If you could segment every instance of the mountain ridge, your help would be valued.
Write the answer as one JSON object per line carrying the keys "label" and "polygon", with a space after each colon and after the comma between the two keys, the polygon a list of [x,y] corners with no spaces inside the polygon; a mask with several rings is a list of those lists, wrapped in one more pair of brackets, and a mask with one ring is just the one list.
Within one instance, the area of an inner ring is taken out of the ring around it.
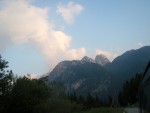
{"label": "mountain ridge", "polygon": [[75,92],[79,95],[91,93],[93,95],[102,95],[99,97],[107,96],[111,95],[111,92],[115,89],[113,88],[120,90],[122,86],[123,83],[127,80],[131,79],[135,74],[139,72],[143,72],[144,69],[150,59],[150,46],[146,46],[135,50],[132,50],[128,51],[117,57],[111,62],[110,62],[105,65],[100,65],[97,63],[93,62],[93,58],[91,61],[91,58],[87,57],[84,58],[84,61],[82,60],[64,61],[59,63],[53,70],[49,75],[49,82],[52,81],[56,81],[63,82],[65,85],[66,91],[71,92]]}

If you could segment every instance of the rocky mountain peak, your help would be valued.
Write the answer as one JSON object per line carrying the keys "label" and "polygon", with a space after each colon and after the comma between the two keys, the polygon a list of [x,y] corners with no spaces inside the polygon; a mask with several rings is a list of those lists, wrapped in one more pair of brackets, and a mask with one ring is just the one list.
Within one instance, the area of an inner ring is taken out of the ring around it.
{"label": "rocky mountain peak", "polygon": [[95,58],[95,62],[103,66],[104,65],[110,62],[107,57],[101,54],[99,56],[98,54]]}
{"label": "rocky mountain peak", "polygon": [[95,63],[95,61],[93,59],[86,56],[85,56],[80,60],[83,62],[88,62]]}

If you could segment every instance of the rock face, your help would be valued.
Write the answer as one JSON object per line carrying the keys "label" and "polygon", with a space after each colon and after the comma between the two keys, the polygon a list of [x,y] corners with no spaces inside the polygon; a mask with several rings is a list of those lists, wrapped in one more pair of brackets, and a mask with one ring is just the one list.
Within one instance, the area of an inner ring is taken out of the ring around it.
{"label": "rock face", "polygon": [[95,63],[95,61],[93,59],[86,56],[82,58],[81,61],[84,62],[88,62]]}
{"label": "rock face", "polygon": [[136,50],[132,50],[128,51],[114,59],[113,62],[109,62],[109,61],[105,56],[101,55],[96,56],[95,61],[92,59],[86,56],[87,57],[82,58],[82,60],[64,61],[59,63],[49,74],[48,77],[48,81],[50,82],[54,81],[63,83],[66,92],[76,92],[77,95],[88,95],[86,94],[90,93],[93,95],[99,95],[100,97],[104,97],[112,94],[113,89],[117,89],[117,90],[121,89],[122,85],[125,81],[130,79],[135,76],[135,74],[139,72],[139,73],[143,72],[147,64],[150,59],[150,46],[146,46]]}
{"label": "rock face", "polygon": [[103,66],[107,64],[107,63],[111,63],[110,62],[107,57],[101,54],[99,56],[98,54],[95,58],[95,62]]}
{"label": "rock face", "polygon": [[104,97],[106,97],[106,94],[108,94],[108,90],[110,89],[111,84],[109,73],[100,65],[96,63],[82,61],[78,60],[73,60],[75,61],[64,61],[58,64],[49,75],[49,82],[53,81],[62,82],[64,85],[66,93],[67,92],[76,92],[77,95],[82,95],[84,96],[90,93],[93,95],[98,95]]}

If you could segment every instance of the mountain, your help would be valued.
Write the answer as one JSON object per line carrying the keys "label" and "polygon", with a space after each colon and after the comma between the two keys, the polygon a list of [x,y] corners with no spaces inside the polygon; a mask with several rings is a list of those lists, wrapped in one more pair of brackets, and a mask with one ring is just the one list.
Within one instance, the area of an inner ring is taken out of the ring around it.
{"label": "mountain", "polygon": [[54,81],[63,83],[66,92],[76,92],[77,95],[88,95],[86,94],[90,93],[93,95],[98,95],[101,97],[105,97],[112,94],[113,89],[120,90],[122,86],[122,85],[125,81],[130,79],[135,76],[136,73],[142,73],[144,70],[147,64],[150,59],[150,46],[146,46],[139,49],[133,50],[128,51],[124,53],[116,58],[111,62],[109,62],[109,61],[105,56],[101,55],[96,56],[95,61],[92,59],[86,56],[81,60],[65,61],[59,63],[49,74],[48,78],[49,82],[50,82]]}
{"label": "mountain", "polygon": [[135,76],[136,73],[143,73],[144,70],[147,64],[150,59],[150,46],[146,46],[139,49],[133,50],[128,51],[114,59],[113,62],[106,65],[105,68],[110,72],[113,79],[114,85],[116,85],[116,87],[121,86],[122,86],[122,85],[125,81],[130,79]]}
{"label": "mountain", "polygon": [[99,56],[98,54],[95,58],[95,62],[103,66],[111,62],[107,59],[107,57],[101,54]]}
{"label": "mountain", "polygon": [[76,92],[77,95],[86,95],[89,93],[91,93],[93,95],[97,95],[106,96],[107,93],[108,95],[108,90],[111,89],[111,83],[109,73],[100,65],[95,63],[76,60],[72,60],[74,61],[64,61],[59,63],[53,70],[49,75],[49,81],[55,81],[63,83],[66,90],[64,91],[69,92]]}
{"label": "mountain", "polygon": [[93,59],[86,56],[82,58],[81,61],[83,62],[87,62],[96,63]]}
{"label": "mountain", "polygon": [[98,54],[95,58],[95,60],[93,60],[93,59],[86,56],[81,59],[82,62],[87,62],[96,63],[102,66],[106,65],[106,64],[110,63],[110,62],[107,57],[101,54],[99,56]]}

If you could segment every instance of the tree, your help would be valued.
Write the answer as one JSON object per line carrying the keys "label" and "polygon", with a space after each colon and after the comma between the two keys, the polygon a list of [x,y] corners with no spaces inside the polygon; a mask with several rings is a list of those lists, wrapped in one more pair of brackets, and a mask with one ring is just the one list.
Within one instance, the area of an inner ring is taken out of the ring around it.
{"label": "tree", "polygon": [[36,106],[44,101],[50,96],[50,92],[48,91],[50,91],[44,82],[40,80],[32,80],[26,77],[21,78],[17,79],[17,80],[14,84],[11,94],[11,101],[9,106],[9,110],[11,110],[8,112],[15,113],[33,113],[35,109]]}
{"label": "tree", "polygon": [[[150,72],[149,74],[150,66],[150,61],[149,61],[142,76],[140,85],[139,90],[139,94],[140,108],[140,113],[144,112],[143,111],[143,108],[145,112],[146,111],[148,113],[150,112],[150,98],[149,100],[150,95],[149,97],[150,91],[149,93],[150,85]],[[147,93],[149,94],[144,94]],[[147,90],[149,91],[146,91]]]}
{"label": "tree", "polygon": [[119,102],[121,105],[121,106],[125,106],[135,104],[137,101],[138,103],[138,92],[140,83],[142,76],[142,74],[136,74],[134,78],[133,78],[128,81],[127,81],[123,84],[123,88],[122,92],[120,92],[118,96]]}
{"label": "tree", "polygon": [[2,59],[1,54],[0,56],[0,95],[1,97],[9,94],[12,88],[13,78],[13,74],[11,70],[10,71],[5,69],[8,67],[8,62]]}
{"label": "tree", "polygon": [[8,67],[8,62],[3,59],[2,58],[0,54],[0,112],[5,112],[5,108],[6,109],[9,102],[8,103],[9,99],[10,93],[12,89],[13,81],[13,72],[5,69]]}

